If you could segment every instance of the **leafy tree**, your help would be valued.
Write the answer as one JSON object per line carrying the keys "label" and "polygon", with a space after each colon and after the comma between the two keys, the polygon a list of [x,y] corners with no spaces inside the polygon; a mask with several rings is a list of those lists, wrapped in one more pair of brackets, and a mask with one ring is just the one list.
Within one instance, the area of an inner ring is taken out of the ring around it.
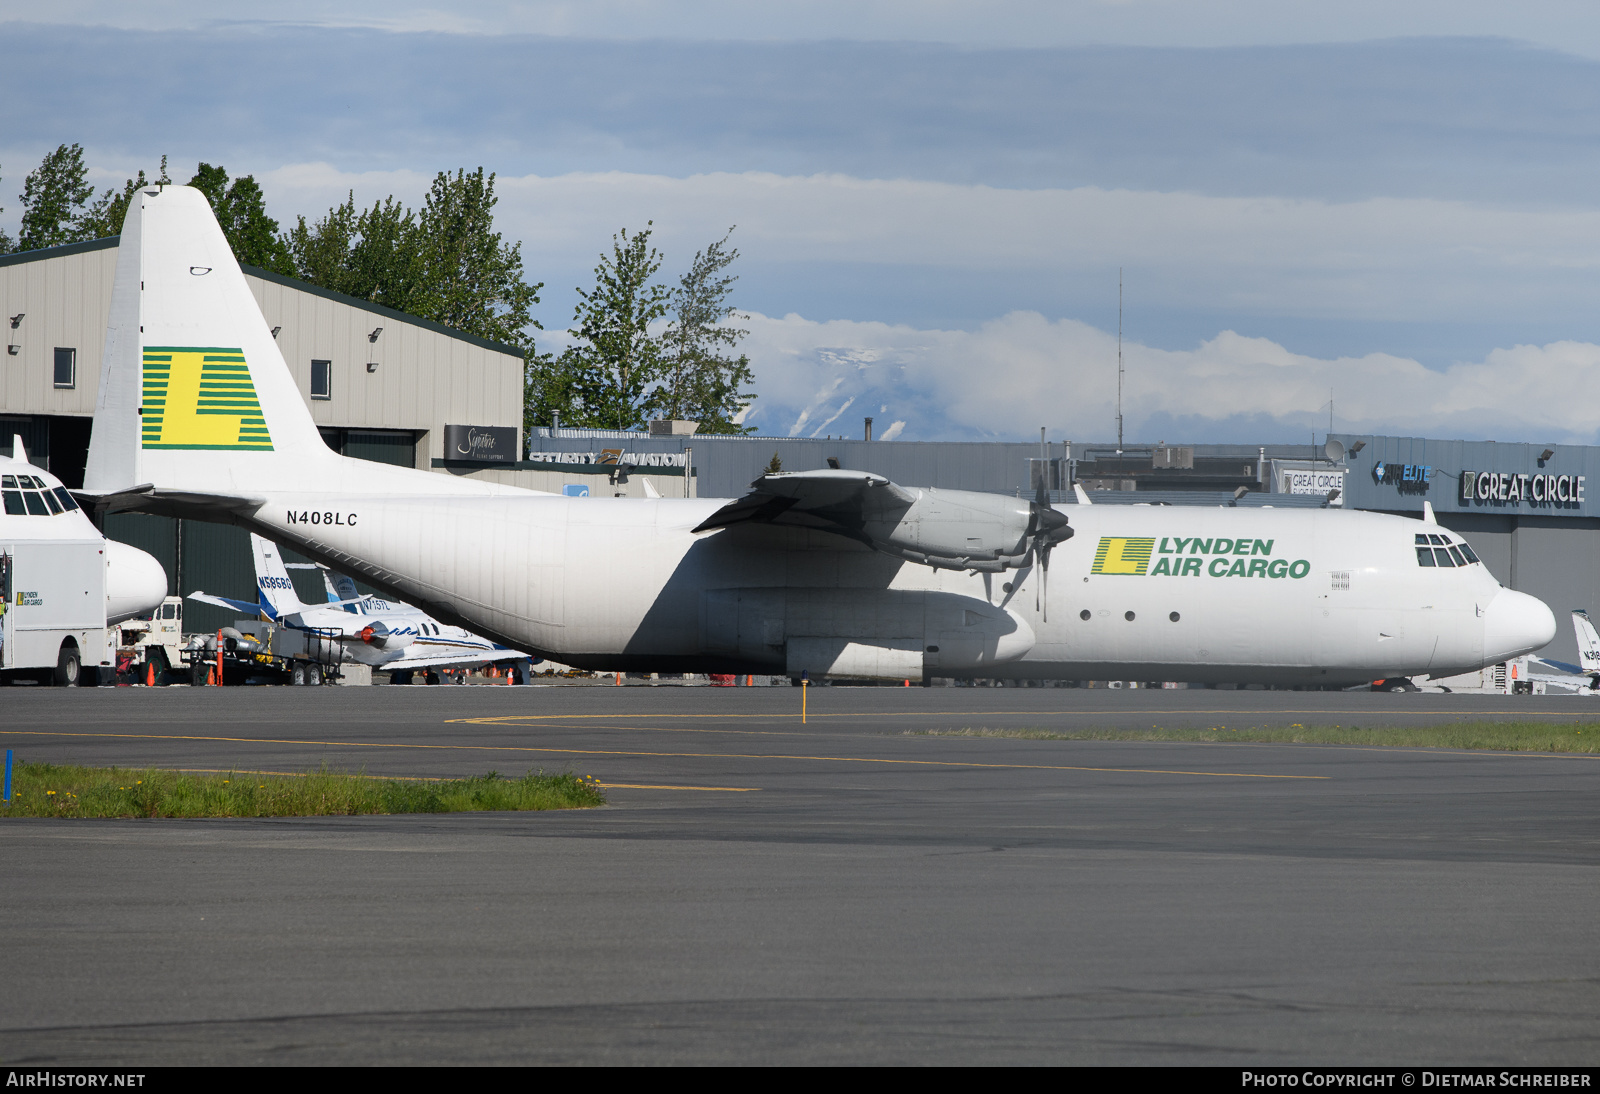
{"label": "leafy tree", "polygon": [[554,406],[565,396],[567,405],[562,416],[569,424],[599,428],[630,429],[642,426],[652,389],[662,375],[661,343],[649,333],[650,325],[666,316],[670,294],[665,287],[650,283],[662,264],[662,257],[648,245],[652,229],[650,225],[630,238],[626,228],[614,237],[611,256],[603,255],[595,270],[596,284],[589,290],[577,289],[580,299],[569,334],[580,340],[544,369],[538,392],[530,391],[530,398]]}
{"label": "leafy tree", "polygon": [[87,181],[81,146],[76,143],[70,146],[63,144],[45,156],[39,167],[26,177],[21,198],[24,208],[17,247],[24,251],[56,246],[79,241],[78,227],[85,202],[93,195],[93,187]]}
{"label": "leafy tree", "polygon": [[355,241],[357,216],[352,192],[344,203],[329,210],[327,215],[308,224],[306,216],[299,216],[295,226],[283,238],[295,268],[295,275],[304,281],[353,296],[363,295],[351,290],[355,281],[350,252]]}
{"label": "leafy tree", "polygon": [[278,222],[266,214],[263,192],[253,176],[247,175],[231,181],[224,167],[201,163],[188,184],[206,194],[225,236],[238,262],[278,273],[292,276],[295,272],[287,247],[278,234]]}
{"label": "leafy tree", "polygon": [[[533,320],[530,307],[538,302],[539,285],[524,282],[520,243],[507,245],[493,226],[493,210],[498,200],[494,192],[495,176],[479,168],[470,175],[460,168],[452,179],[447,171],[438,173],[419,215],[415,234],[420,236],[421,271],[413,311],[461,331],[512,344],[523,344],[525,328],[540,326]],[[382,230],[385,224],[380,217],[374,226]]]}
{"label": "leafy tree", "polygon": [[727,301],[735,277],[725,273],[739,253],[727,246],[730,233],[698,253],[670,297],[672,319],[662,339],[663,383],[654,393],[649,408],[655,417],[698,420],[700,432],[716,434],[742,434],[755,431],[735,421],[756,396],[738,389],[754,379],[747,355],[730,355],[747,331],[730,326],[727,321],[742,318]]}
{"label": "leafy tree", "polygon": [[127,180],[121,191],[109,188],[86,210],[78,222],[77,233],[82,240],[96,239],[119,235],[132,197],[140,189],[150,185],[141,168],[136,178]]}
{"label": "leafy tree", "polygon": [[420,216],[390,197],[359,212],[352,197],[310,224],[303,216],[282,239],[298,276],[305,281],[439,322],[469,333],[514,345],[528,344],[528,328],[541,329],[530,313],[542,286],[525,282],[519,243],[508,245],[493,227],[494,177],[478,171],[437,174]]}

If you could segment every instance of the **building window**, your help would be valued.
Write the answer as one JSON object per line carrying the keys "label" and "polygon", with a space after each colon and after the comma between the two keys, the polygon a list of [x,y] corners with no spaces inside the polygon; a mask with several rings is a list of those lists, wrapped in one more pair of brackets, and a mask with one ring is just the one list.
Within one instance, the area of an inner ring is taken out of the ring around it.
{"label": "building window", "polygon": [[331,361],[325,360],[312,360],[311,365],[311,377],[310,394],[313,399],[331,399]]}
{"label": "building window", "polygon": [[75,387],[76,358],[76,348],[65,348],[57,347],[54,351],[54,387],[58,389],[71,389]]}

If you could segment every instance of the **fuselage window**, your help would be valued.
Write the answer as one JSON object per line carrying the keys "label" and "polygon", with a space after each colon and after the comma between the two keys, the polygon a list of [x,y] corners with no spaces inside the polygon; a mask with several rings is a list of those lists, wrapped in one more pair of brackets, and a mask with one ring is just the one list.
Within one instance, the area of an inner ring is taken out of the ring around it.
{"label": "fuselage window", "polygon": [[[1435,567],[1434,556],[1430,547],[1422,546],[1416,548],[1418,564],[1424,567]],[[1424,538],[1419,535],[1419,539]]]}

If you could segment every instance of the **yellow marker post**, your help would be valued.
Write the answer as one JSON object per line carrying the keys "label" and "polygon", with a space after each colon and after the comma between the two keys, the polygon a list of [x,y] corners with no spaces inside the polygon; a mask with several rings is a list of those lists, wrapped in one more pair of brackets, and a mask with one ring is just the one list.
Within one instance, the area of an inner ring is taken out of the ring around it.
{"label": "yellow marker post", "polygon": [[805,724],[807,715],[807,703],[808,679],[803,675],[801,680],[802,692],[802,723]]}

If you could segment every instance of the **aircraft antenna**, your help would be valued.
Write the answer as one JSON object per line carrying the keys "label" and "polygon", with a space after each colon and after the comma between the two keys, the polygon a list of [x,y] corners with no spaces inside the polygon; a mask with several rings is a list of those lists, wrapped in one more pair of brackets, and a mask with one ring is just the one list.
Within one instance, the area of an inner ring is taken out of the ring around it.
{"label": "aircraft antenna", "polygon": [[1119,312],[1118,317],[1117,380],[1117,453],[1121,454],[1123,447],[1123,414],[1122,409],[1123,375],[1124,371],[1122,345],[1123,321],[1123,271],[1119,266]]}

